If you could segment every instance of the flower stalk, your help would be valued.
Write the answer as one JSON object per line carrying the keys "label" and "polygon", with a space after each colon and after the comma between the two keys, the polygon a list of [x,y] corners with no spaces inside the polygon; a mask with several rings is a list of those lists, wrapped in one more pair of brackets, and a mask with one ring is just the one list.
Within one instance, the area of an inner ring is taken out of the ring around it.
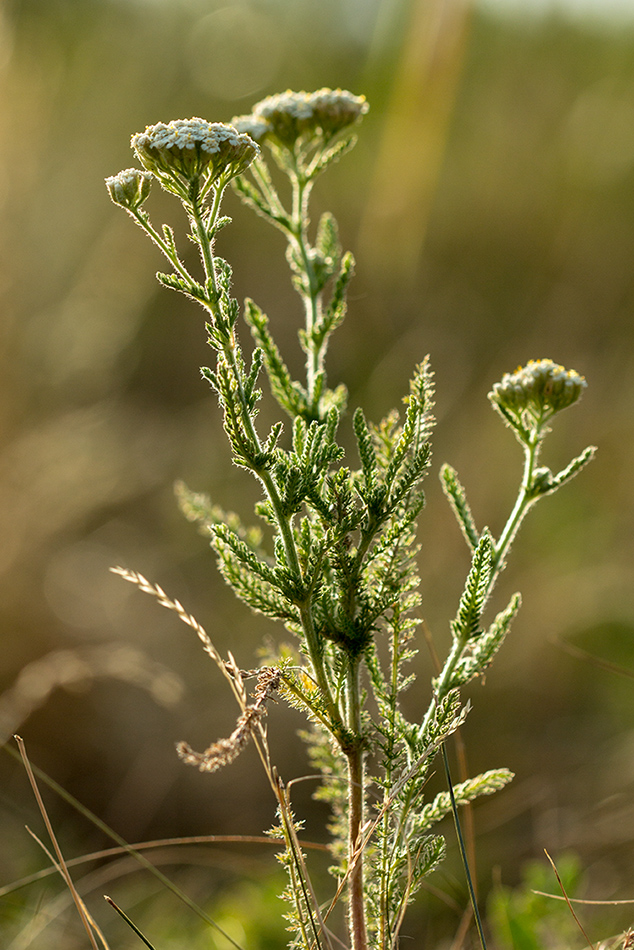
{"label": "flower stalk", "polygon": [[[531,363],[494,386],[490,401],[524,448],[524,472],[514,507],[498,540],[477,528],[457,475],[448,465],[440,471],[444,488],[472,554],[471,565],[451,629],[454,642],[438,676],[433,680],[425,714],[412,723],[403,714],[399,698],[415,679],[409,669],[421,600],[416,562],[418,518],[424,506],[423,481],[429,468],[434,381],[427,358],[415,367],[402,419],[393,411],[377,424],[368,423],[360,408],[352,416],[358,458],[346,466],[337,433],[347,396],[344,386],[328,389],[325,360],[331,337],[346,315],[346,296],[354,261],[340,246],[334,217],[323,214],[311,238],[309,204],[316,178],[354,145],[354,130],[368,108],[365,99],[340,89],[269,96],[229,126],[196,118],[156,124],[131,138],[141,169],[127,169],[105,181],[110,195],[142,227],[170,264],[171,273],[156,275],[163,285],[196,300],[206,310],[208,341],[217,362],[201,371],[218,396],[233,461],[257,479],[263,493],[255,513],[273,533],[272,548],[262,544],[262,532],[182,486],[178,492],[187,517],[202,521],[226,582],[251,609],[274,619],[296,638],[296,646],[274,649],[259,670],[242,673],[231,654],[225,661],[204,645],[230,682],[242,711],[233,734],[198,753],[179,743],[182,760],[210,773],[231,761],[253,738],[278,803],[293,948],[333,947],[299,844],[288,791],[271,763],[262,722],[272,692],[303,711],[311,727],[306,739],[312,761],[324,780],[317,794],[332,806],[331,845],[337,883],[330,909],[343,893],[347,903],[347,946],[352,950],[394,950],[408,909],[423,881],[442,861],[446,842],[432,829],[452,808],[502,788],[513,776],[505,769],[494,769],[426,801],[426,781],[435,755],[465,718],[459,690],[486,670],[503,642],[519,607],[519,594],[484,629],[482,615],[525,515],[536,502],[572,478],[594,454],[591,446],[556,475],[537,464],[551,418],[579,398],[586,381],[546,359]],[[297,334],[305,356],[305,380],[293,380],[263,312],[249,299],[243,316],[256,346],[246,359],[237,328],[241,308],[231,294],[231,267],[215,251],[216,236],[229,219],[220,216],[221,202],[229,181],[243,202],[285,235],[292,282],[302,301],[302,323]],[[201,257],[199,278],[182,264],[171,227],[155,229],[144,206],[154,182],[180,200]],[[285,437],[281,419],[263,436],[256,424],[262,372],[291,430]],[[288,193],[281,197],[269,171],[264,151],[288,180]],[[242,676],[256,676],[256,694],[249,700]],[[380,640],[386,639],[390,659],[385,669]],[[369,799],[371,784],[383,794]]]}

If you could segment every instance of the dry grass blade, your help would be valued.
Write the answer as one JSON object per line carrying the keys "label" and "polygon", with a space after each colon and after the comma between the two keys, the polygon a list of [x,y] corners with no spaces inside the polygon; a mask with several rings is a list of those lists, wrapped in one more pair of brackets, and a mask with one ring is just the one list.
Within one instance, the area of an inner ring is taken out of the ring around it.
{"label": "dry grass blade", "polygon": [[[157,849],[167,849],[171,847],[211,844],[260,844],[269,846],[278,845],[270,837],[262,835],[203,835],[195,836],[168,838],[130,844],[129,848],[136,852]],[[111,847],[66,860],[66,864],[69,868],[112,857],[118,857],[129,853],[125,847]],[[0,898],[58,872],[57,866],[43,869],[6,885],[0,887]],[[328,853],[329,847],[323,843],[301,840],[301,847],[310,850],[315,850]]]}
{"label": "dry grass blade", "polygon": [[413,869],[412,864],[415,864],[419,857],[421,848],[419,850],[413,863],[411,857],[408,853],[408,868],[407,883],[404,889],[399,910],[392,929],[393,933],[392,939],[390,945],[390,950],[398,950],[400,938],[399,936],[409,901],[410,897],[413,875]]}
{"label": "dry grass blade", "polygon": [[239,704],[243,707],[243,698],[241,688],[241,678],[236,679],[231,673],[230,664],[223,660],[204,628],[192,614],[188,613],[178,600],[172,600],[160,586],[153,584],[141,574],[118,566],[110,568],[111,572],[120,576],[125,580],[136,585],[143,592],[155,597],[160,605],[176,613],[180,620],[194,630],[198,636],[206,653],[213,659],[229,683]]}
{"label": "dry grass blade", "polygon": [[115,910],[130,927],[133,931],[150,950],[156,950],[153,946],[120,907],[108,896],[104,894],[104,898],[109,905]]}
{"label": "dry grass blade", "polygon": [[304,897],[310,917],[310,923],[314,936],[311,946],[321,948],[322,944],[321,938],[324,938],[326,950],[333,950],[332,939],[336,939],[326,926],[321,910],[308,873],[302,852],[300,843],[295,830],[288,793],[279,776],[274,776],[277,780],[277,796],[281,818],[287,839],[287,844],[293,856],[300,883],[304,892]]}
{"label": "dry grass blade", "polygon": [[[237,950],[244,950],[240,944],[208,915],[201,907],[148,860],[145,856],[130,845],[108,825],[75,798],[42,770],[33,765],[32,771],[55,792],[88,820],[122,848],[140,865],[144,868],[159,881],[186,906]],[[19,753],[5,745],[4,750],[14,758],[19,759]]]}
{"label": "dry grass blade", "polygon": [[623,677],[630,679],[634,679],[634,671],[625,668],[588,652],[565,641],[556,641],[556,645],[572,656],[585,661],[599,668]]}
{"label": "dry grass blade", "polygon": [[562,892],[564,898],[573,917],[591,950],[595,950],[594,946],[592,942],[585,931],[574,910],[566,892],[555,864],[553,860],[545,848],[544,850],[546,856],[552,867]]}
{"label": "dry grass blade", "polygon": [[41,814],[56,855],[60,873],[63,877],[71,894],[83,925],[89,938],[93,950],[99,950],[87,912],[74,884],[57,840],[27,755],[24,742],[21,737],[16,735],[15,740],[18,746],[22,760]]}
{"label": "dry grass blade", "polygon": [[[27,825],[26,827],[27,831],[46,855],[51,862],[52,866],[48,871],[51,873],[59,873],[64,877],[62,870],[60,866],[44,843],[41,840]],[[88,910],[83,900],[80,898],[82,906],[92,928],[99,938],[105,950],[109,950],[109,946],[103,933]],[[66,869],[73,862],[65,861]]]}
{"label": "dry grass blade", "polygon": [[[589,899],[574,898],[550,893],[535,889],[532,889],[531,892],[539,896],[547,897],[554,900],[563,901],[573,904],[579,904],[593,906],[627,905],[634,904],[634,899],[597,900]],[[631,949],[634,950],[634,945]]]}

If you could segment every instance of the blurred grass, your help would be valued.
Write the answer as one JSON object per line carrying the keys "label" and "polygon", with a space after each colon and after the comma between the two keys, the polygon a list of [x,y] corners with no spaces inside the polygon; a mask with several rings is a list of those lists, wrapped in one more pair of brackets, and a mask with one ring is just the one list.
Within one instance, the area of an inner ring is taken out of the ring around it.
{"label": "blurred grass", "polygon": [[[202,746],[232,725],[233,713],[193,634],[106,571],[115,562],[140,570],[193,611],[221,649],[230,648],[244,666],[272,626],[235,605],[217,577],[205,542],[177,513],[170,487],[177,477],[249,517],[255,490],[230,467],[215,402],[196,371],[208,358],[200,314],[153,282],[159,261],[148,241],[109,203],[102,178],[130,164],[129,135],[152,122],[197,114],[224,122],[270,91],[338,85],[366,94],[371,104],[356,150],[323,180],[316,203],[339,217],[343,241],[359,258],[348,318],[330,357],[331,380],[349,384],[352,401],[377,419],[402,398],[412,365],[429,351],[439,383],[436,462],[451,461],[467,486],[476,520],[499,530],[512,499],[521,459],[486,403],[486,391],[502,374],[530,358],[549,356],[585,374],[590,387],[580,406],[558,421],[545,462],[556,467],[592,441],[600,446],[599,459],[566,491],[544,503],[523,529],[498,597],[521,588],[525,602],[511,638],[482,690],[476,687],[466,733],[472,770],[507,765],[518,773],[513,788],[477,808],[479,867],[485,891],[497,864],[505,884],[516,880],[523,860],[570,847],[579,853],[593,897],[633,896],[632,684],[556,648],[558,638],[634,670],[632,471],[634,467],[634,31],[593,31],[560,19],[499,20],[456,3],[321,1],[222,4],[211,0],[10,0],[1,11],[0,194],[2,221],[0,392],[0,677],[8,690],[24,667],[57,650],[85,651],[113,642],[132,645],[186,686],[179,704],[162,703],[127,679],[99,679],[95,668],[46,697],[46,675],[30,687],[35,711],[19,726],[33,759],[129,839],[222,831],[258,833],[272,820],[272,802],[249,751],[226,773],[207,779],[178,765],[172,743],[184,738]],[[218,248],[234,265],[237,296],[251,295],[268,311],[290,364],[300,366],[294,335],[298,311],[281,259],[282,243],[228,196],[233,221]],[[466,567],[466,550],[433,476],[422,531],[426,620],[442,645]],[[1,882],[41,865],[42,856],[19,828],[33,819],[23,774],[0,759]],[[294,715],[275,708],[269,730],[286,779],[306,770]],[[53,801],[51,809],[73,853],[104,845],[102,840]],[[297,812],[309,809],[308,835],[319,836],[321,818],[306,782],[297,786]],[[420,653],[420,688],[405,697],[411,714],[426,706],[427,657]],[[153,195],[152,219],[178,221],[177,203]],[[434,883],[463,898],[457,870],[450,866]],[[447,923],[431,923],[420,939],[436,939]],[[431,918],[442,913],[437,898],[427,898]]]}

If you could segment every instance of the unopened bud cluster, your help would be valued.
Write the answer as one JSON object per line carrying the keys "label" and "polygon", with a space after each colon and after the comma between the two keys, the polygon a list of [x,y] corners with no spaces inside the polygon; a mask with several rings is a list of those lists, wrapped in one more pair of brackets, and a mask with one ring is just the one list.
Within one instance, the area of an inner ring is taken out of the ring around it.
{"label": "unopened bud cluster", "polygon": [[131,211],[136,210],[147,198],[150,192],[152,175],[148,171],[144,171],[134,168],[130,168],[121,171],[117,175],[106,178],[105,183],[113,202]]}
{"label": "unopened bud cluster", "polygon": [[345,129],[353,125],[370,108],[365,98],[340,89],[324,88],[312,93],[290,91],[267,97],[255,105],[251,114],[235,117],[232,122],[236,129],[247,134],[257,142],[265,141],[292,150],[299,140],[319,138],[326,143]]}
{"label": "unopened bud cluster", "polygon": [[568,370],[549,359],[535,360],[511,374],[505,374],[500,382],[495,384],[489,398],[494,405],[501,410],[504,415],[510,414],[519,420],[528,415],[527,422],[539,423],[576,402],[587,385],[584,378],[573,370]]}

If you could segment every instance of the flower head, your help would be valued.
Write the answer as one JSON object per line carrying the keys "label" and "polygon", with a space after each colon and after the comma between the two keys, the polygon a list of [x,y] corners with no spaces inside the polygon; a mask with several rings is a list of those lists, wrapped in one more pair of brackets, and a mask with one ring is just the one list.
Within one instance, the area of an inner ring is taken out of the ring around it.
{"label": "flower head", "polygon": [[150,191],[152,175],[147,171],[142,171],[135,168],[128,168],[111,177],[105,179],[106,186],[113,202],[131,211],[137,210],[148,196]]}
{"label": "flower head", "polygon": [[225,182],[243,172],[258,154],[259,147],[247,134],[241,133],[231,126],[219,123],[210,123],[200,118],[193,118],[185,120],[174,120],[167,124],[161,123],[147,127],[144,132],[132,135],[131,144],[144,167],[158,178],[166,189],[187,197],[191,184],[198,185],[203,192],[221,179]]}
{"label": "flower head", "polygon": [[505,418],[511,417],[529,427],[541,424],[552,415],[568,407],[578,400],[587,384],[584,378],[573,370],[568,370],[549,359],[544,359],[530,362],[511,374],[505,374],[500,382],[494,385],[493,390],[489,394],[489,399]]}
{"label": "flower head", "polygon": [[267,120],[259,117],[253,114],[234,117],[231,121],[232,126],[239,132],[246,134],[257,143],[261,143],[270,131],[270,125]]}
{"label": "flower head", "polygon": [[340,132],[356,123],[369,107],[364,97],[356,96],[345,90],[324,88],[312,93],[289,91],[268,97],[256,104],[251,115],[235,117],[232,121],[236,128],[247,133],[258,142],[267,141],[272,144],[292,149],[299,140],[316,138],[326,143]]}
{"label": "flower head", "polygon": [[355,96],[351,93],[340,89],[334,90],[324,88],[312,94],[310,98],[314,116],[325,135],[329,137],[356,123],[370,108],[364,96]]}

